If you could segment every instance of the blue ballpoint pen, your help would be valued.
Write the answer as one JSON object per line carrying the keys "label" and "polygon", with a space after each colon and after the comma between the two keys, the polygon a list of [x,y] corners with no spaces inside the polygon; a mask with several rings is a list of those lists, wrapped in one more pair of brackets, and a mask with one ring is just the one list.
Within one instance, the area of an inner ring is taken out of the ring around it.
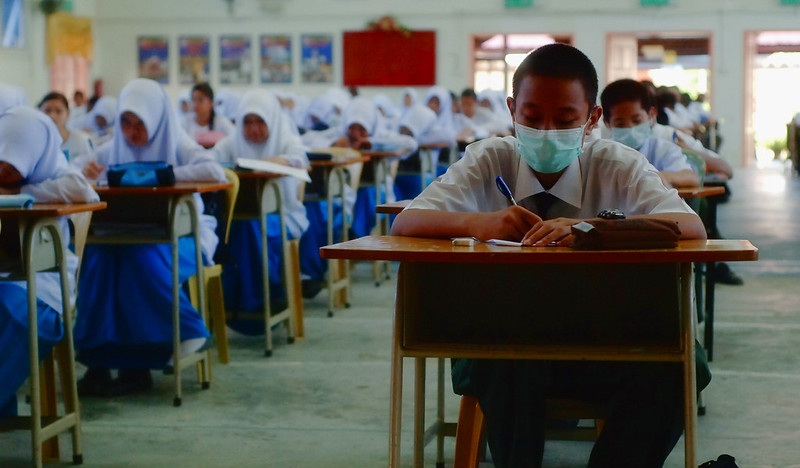
{"label": "blue ballpoint pen", "polygon": [[505,196],[513,205],[518,205],[514,198],[508,186],[502,177],[503,176],[496,176],[496,184],[501,194]]}

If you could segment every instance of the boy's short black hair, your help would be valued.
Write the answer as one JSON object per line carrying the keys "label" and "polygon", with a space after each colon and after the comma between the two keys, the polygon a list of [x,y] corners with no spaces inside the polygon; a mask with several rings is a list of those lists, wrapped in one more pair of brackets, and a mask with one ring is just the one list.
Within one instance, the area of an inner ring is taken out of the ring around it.
{"label": "boy's short black hair", "polygon": [[603,119],[609,122],[612,116],[612,108],[622,102],[639,102],[642,108],[645,112],[649,112],[654,103],[651,94],[645,85],[633,79],[621,79],[608,84],[602,92],[600,96],[601,105],[603,109]]}
{"label": "boy's short black hair", "polygon": [[477,100],[477,95],[473,88],[465,88],[461,93],[460,97],[463,98],[471,98]]}
{"label": "boy's short black hair", "polygon": [[516,99],[523,78],[527,76],[541,76],[579,80],[583,86],[590,108],[596,104],[598,89],[598,79],[596,70],[590,59],[582,52],[576,48],[562,43],[554,43],[537,48],[524,59],[515,72],[512,81],[512,97]]}

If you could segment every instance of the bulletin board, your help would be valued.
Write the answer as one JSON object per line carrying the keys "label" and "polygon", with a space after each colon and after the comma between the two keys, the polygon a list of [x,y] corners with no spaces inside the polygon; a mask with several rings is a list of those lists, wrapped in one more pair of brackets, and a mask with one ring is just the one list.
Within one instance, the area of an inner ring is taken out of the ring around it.
{"label": "bulletin board", "polygon": [[345,86],[427,86],[434,85],[436,81],[436,31],[358,31],[356,32],[344,32],[343,43],[343,64],[344,74],[343,81]]}

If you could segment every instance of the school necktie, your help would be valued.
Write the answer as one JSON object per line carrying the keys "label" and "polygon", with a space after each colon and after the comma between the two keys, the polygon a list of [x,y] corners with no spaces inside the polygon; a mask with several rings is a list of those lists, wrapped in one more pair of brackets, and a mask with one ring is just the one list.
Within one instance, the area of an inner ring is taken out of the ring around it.
{"label": "school necktie", "polygon": [[558,199],[557,197],[545,191],[542,191],[532,196],[536,205],[536,213],[543,219],[550,219],[548,213],[551,207]]}

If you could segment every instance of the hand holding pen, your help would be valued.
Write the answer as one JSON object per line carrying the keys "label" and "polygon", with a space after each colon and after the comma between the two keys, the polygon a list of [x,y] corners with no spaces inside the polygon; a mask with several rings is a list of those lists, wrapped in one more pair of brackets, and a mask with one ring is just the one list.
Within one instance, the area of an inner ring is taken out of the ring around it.
{"label": "hand holding pen", "polygon": [[496,184],[499,190],[509,201],[512,205],[519,206],[513,197],[513,196],[508,186],[502,177],[498,175],[496,178]]}

